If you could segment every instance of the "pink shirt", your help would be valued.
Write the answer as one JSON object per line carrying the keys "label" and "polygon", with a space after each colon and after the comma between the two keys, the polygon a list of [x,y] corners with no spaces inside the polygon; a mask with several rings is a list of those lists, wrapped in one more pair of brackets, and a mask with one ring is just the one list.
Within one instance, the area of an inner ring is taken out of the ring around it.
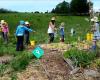
{"label": "pink shirt", "polygon": [[9,32],[8,26],[3,26],[2,29],[3,32]]}

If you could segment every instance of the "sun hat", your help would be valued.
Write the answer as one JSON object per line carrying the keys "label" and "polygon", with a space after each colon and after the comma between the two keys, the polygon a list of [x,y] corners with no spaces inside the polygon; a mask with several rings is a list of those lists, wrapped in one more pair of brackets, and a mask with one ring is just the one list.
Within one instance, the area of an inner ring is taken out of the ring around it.
{"label": "sun hat", "polygon": [[95,16],[94,19],[95,22],[98,22],[98,20],[99,22],[98,17]]}
{"label": "sun hat", "polygon": [[22,20],[20,20],[20,25],[24,25],[26,23]]}
{"label": "sun hat", "polygon": [[2,20],[0,21],[2,25],[5,21],[5,20]]}
{"label": "sun hat", "polygon": [[62,21],[61,26],[64,26],[66,24],[63,22]]}
{"label": "sun hat", "polygon": [[93,19],[92,17],[91,22],[94,22],[94,18]]}
{"label": "sun hat", "polygon": [[52,17],[51,20],[55,20],[55,17]]}
{"label": "sun hat", "polygon": [[3,22],[2,24],[7,25],[7,22]]}
{"label": "sun hat", "polygon": [[27,20],[25,23],[26,25],[30,23],[28,22]]}

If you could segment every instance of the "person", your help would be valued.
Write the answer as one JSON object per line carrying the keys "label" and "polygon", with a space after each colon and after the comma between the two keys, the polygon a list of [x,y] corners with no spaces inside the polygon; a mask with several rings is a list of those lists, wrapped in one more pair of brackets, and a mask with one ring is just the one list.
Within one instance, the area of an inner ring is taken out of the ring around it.
{"label": "person", "polygon": [[54,35],[55,23],[55,17],[52,17],[50,22],[49,23],[48,32],[50,39],[49,38],[49,43],[52,43],[54,40]]}
{"label": "person", "polygon": [[62,22],[60,26],[60,37],[61,35],[60,41],[63,42],[64,42],[64,22]]}
{"label": "person", "polygon": [[5,20],[1,20],[0,23],[0,30],[2,38],[4,39],[4,34],[2,29],[3,27],[3,23],[5,23]]}
{"label": "person", "polygon": [[16,47],[16,51],[23,51],[23,46],[24,36],[25,30],[29,31],[30,32],[34,31],[33,30],[26,27],[25,26],[25,22],[22,20],[21,20],[19,25],[17,27],[16,32],[17,42]]}
{"label": "person", "polygon": [[7,22],[5,22],[3,23],[1,29],[2,27],[2,32],[5,45],[6,43],[7,45],[8,41],[9,30]]}
{"label": "person", "polygon": [[[25,43],[26,45],[30,44],[29,35],[29,31],[27,30],[25,30],[25,36],[24,34],[25,38]],[[30,28],[30,25],[28,21],[26,21],[25,24],[26,27],[29,28]]]}
{"label": "person", "polygon": [[1,39],[2,30],[1,25],[1,21],[0,23],[0,37]]}
{"label": "person", "polygon": [[98,17],[94,17],[94,24],[95,28],[94,35],[97,39],[100,39],[100,35],[99,28],[99,22]]}

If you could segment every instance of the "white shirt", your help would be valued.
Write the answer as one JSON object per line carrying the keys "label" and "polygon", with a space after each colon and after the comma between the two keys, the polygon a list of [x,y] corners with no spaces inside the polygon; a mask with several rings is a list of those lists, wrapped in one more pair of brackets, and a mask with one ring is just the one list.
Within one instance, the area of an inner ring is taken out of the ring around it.
{"label": "white shirt", "polygon": [[54,25],[50,22],[49,24],[48,33],[54,33],[54,29],[55,25]]}

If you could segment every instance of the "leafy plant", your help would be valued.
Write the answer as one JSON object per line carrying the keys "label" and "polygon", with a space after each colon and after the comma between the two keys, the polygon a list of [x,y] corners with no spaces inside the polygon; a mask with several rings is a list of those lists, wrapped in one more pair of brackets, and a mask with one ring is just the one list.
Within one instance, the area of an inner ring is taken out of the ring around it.
{"label": "leafy plant", "polygon": [[0,64],[0,76],[3,76],[4,72],[6,69],[6,65],[2,64]]}
{"label": "leafy plant", "polygon": [[86,67],[86,66],[90,65],[90,64],[92,61],[93,60],[96,58],[96,53],[95,53],[88,51],[82,51],[74,48],[64,53],[64,57],[67,58],[71,59],[74,63],[76,66]]}
{"label": "leafy plant", "polygon": [[26,67],[32,58],[32,56],[29,52],[25,52],[21,53],[22,52],[18,53],[19,55],[15,57],[15,58],[11,63],[11,67],[16,71],[18,71],[26,68]]}

